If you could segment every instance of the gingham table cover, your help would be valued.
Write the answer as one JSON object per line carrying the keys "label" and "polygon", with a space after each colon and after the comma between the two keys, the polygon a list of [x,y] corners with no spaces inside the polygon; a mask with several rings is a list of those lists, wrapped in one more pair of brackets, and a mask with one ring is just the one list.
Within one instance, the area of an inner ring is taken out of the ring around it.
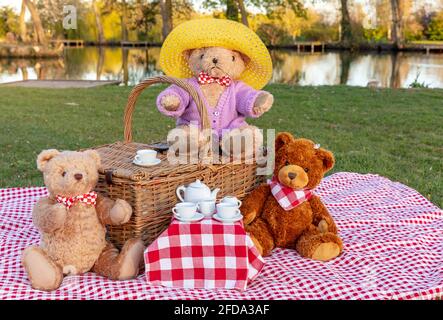
{"label": "gingham table cover", "polygon": [[223,223],[210,218],[206,218],[199,222],[187,223],[174,219],[169,227],[146,249],[144,254],[146,279],[152,284],[163,285],[169,287],[217,289],[221,288],[228,289],[245,290],[248,283],[255,278],[263,267],[264,261],[255,247],[251,239],[246,233],[241,222],[231,223]]}
{"label": "gingham table cover", "polygon": [[20,262],[20,254],[25,247],[39,242],[39,235],[31,221],[31,209],[36,200],[47,193],[45,187],[0,189],[0,299],[429,299],[443,296],[443,212],[414,190],[406,186],[373,174],[337,173],[324,179],[315,192],[322,198],[338,225],[344,244],[344,252],[339,258],[325,263],[301,258],[295,251],[278,249],[269,257],[265,257],[266,263],[259,275],[244,292],[233,290],[188,289],[168,288],[149,284],[143,274],[134,280],[120,282],[112,281],[91,273],[79,276],[66,277],[58,290],[49,293],[32,290]]}

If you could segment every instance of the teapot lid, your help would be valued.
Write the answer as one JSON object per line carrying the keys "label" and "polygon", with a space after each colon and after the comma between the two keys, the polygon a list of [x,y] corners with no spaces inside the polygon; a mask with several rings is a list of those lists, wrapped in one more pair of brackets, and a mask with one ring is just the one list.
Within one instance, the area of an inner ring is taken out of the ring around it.
{"label": "teapot lid", "polygon": [[196,181],[189,184],[188,187],[195,188],[207,188],[207,186],[198,179]]}

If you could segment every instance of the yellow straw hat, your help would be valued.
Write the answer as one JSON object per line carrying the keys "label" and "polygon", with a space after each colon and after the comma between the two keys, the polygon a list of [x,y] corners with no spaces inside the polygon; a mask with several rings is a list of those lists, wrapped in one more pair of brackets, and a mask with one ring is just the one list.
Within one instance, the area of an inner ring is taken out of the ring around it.
{"label": "yellow straw hat", "polygon": [[260,89],[267,84],[272,75],[272,61],[266,46],[254,32],[243,24],[234,21],[222,19],[197,19],[188,21],[179,25],[168,35],[163,44],[160,52],[159,63],[162,70],[167,75],[179,78],[188,78],[193,76],[183,52],[187,50],[205,47],[223,47],[240,52],[251,58],[239,80],[243,81],[256,89]]}

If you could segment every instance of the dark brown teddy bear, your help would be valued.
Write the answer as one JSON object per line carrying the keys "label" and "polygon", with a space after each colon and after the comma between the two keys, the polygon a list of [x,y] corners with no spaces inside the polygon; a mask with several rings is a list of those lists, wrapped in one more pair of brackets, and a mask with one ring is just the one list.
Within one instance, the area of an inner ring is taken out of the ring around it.
{"label": "dark brown teddy bear", "polygon": [[[318,186],[325,173],[334,166],[334,158],[332,153],[315,145],[312,141],[305,139],[296,139],[289,133],[278,133],[275,143],[275,167],[272,182],[259,186],[245,198],[241,207],[246,231],[250,233],[252,239],[263,256],[269,255],[275,247],[290,248],[294,249],[303,257],[326,261],[336,257],[342,252],[342,242],[338,235],[336,226],[330,214],[319,197],[313,194],[311,190]],[[298,201],[302,203],[297,204],[296,197],[300,197]],[[281,197],[282,193],[289,197]]]}

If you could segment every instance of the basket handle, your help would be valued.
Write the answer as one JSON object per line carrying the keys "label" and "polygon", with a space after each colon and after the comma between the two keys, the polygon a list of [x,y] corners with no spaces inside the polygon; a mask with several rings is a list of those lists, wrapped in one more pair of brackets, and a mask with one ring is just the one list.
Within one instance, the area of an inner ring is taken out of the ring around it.
{"label": "basket handle", "polygon": [[[138,97],[144,89],[154,84],[159,83],[165,83],[174,84],[180,87],[189,93],[195,102],[201,119],[202,125],[202,130],[207,130],[211,129],[210,121],[208,117],[207,111],[201,98],[195,89],[189,84],[184,80],[167,76],[158,76],[143,80],[137,85],[133,88],[129,95],[127,103],[125,108],[124,115],[124,135],[125,143],[129,143],[132,142],[132,118],[136,103]],[[209,135],[208,140],[212,139]]]}

